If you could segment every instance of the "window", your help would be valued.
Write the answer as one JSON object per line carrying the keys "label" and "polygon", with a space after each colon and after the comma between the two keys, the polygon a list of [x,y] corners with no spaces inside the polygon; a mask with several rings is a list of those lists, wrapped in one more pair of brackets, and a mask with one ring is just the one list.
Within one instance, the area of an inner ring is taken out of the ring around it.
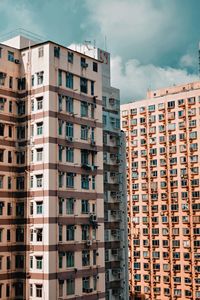
{"label": "window", "polygon": [[31,77],[31,82],[32,88],[34,85],[34,80],[35,78],[33,74]]}
{"label": "window", "polygon": [[18,101],[17,110],[19,116],[20,114],[20,116],[24,114],[25,114],[25,102],[23,101],[19,102]]}
{"label": "window", "polygon": [[9,77],[9,88],[11,88],[12,90],[13,86],[13,77]]}
{"label": "window", "polygon": [[189,138],[192,139],[196,139],[197,137],[197,132],[196,131],[194,132],[190,132],[189,134]]}
{"label": "window", "polygon": [[63,187],[63,183],[64,173],[60,172],[59,171],[58,178],[59,184],[59,188],[62,188]]}
{"label": "window", "polygon": [[66,123],[66,137],[69,138],[73,138],[73,124],[71,123]]}
{"label": "window", "polygon": [[5,125],[2,123],[0,123],[0,136],[4,136],[4,131]]}
{"label": "window", "polygon": [[0,72],[0,85],[2,85],[2,87],[5,83],[5,79],[7,75],[6,73]]}
{"label": "window", "polygon": [[43,236],[43,229],[41,228],[37,228],[36,231],[36,241],[38,242],[42,242]]}
{"label": "window", "polygon": [[91,81],[91,95],[94,95],[94,81]]}
{"label": "window", "polygon": [[43,109],[43,97],[38,97],[37,99],[36,97],[37,103],[37,110],[39,110]]}
{"label": "window", "polygon": [[11,189],[12,187],[12,182],[11,177],[8,177],[7,180],[7,185],[8,189]]}
{"label": "window", "polygon": [[59,214],[62,215],[63,213],[63,205],[64,199],[60,198],[62,199],[59,198],[59,203],[58,201],[59,205]]}
{"label": "window", "polygon": [[89,189],[89,175],[81,175],[81,188],[84,189]]}
{"label": "window", "polygon": [[10,202],[8,202],[7,205],[7,213],[8,217],[10,215],[12,215],[12,206]]}
{"label": "window", "polygon": [[36,124],[37,126],[37,135],[42,135],[43,133],[43,122],[40,122]]}
{"label": "window", "polygon": [[8,229],[7,232],[7,241],[10,241],[11,235],[10,229]]}
{"label": "window", "polygon": [[59,69],[58,72],[58,85],[61,86],[62,86],[62,70]]}
{"label": "window", "polygon": [[40,284],[36,284],[36,297],[40,298],[44,297],[42,296],[43,292],[42,294],[43,288],[44,287]]}
{"label": "window", "polygon": [[81,117],[88,117],[88,103],[86,102],[81,102]]}
{"label": "window", "polygon": [[63,123],[65,123],[61,120],[58,120],[58,134],[61,135],[62,135],[63,129]]}
{"label": "window", "polygon": [[22,298],[23,296],[23,283],[22,282],[19,282],[15,283],[15,297],[19,297]]}
{"label": "window", "polygon": [[97,281],[98,279],[96,275],[94,276],[93,277],[93,290],[96,291],[97,289]]}
{"label": "window", "polygon": [[44,56],[44,47],[39,47],[38,50],[38,56],[39,58]]}
{"label": "window", "polygon": [[66,149],[66,161],[69,162],[74,162],[74,150],[75,149],[68,147]]}
{"label": "window", "polygon": [[43,257],[41,256],[36,256],[36,269],[40,269],[41,271],[43,262]]}
{"label": "window", "polygon": [[152,105],[148,106],[148,111],[153,112],[155,111],[155,105]]}
{"label": "window", "polygon": [[60,225],[58,226],[59,236],[59,242],[62,242],[62,236],[63,230],[62,225]]}
{"label": "window", "polygon": [[66,187],[73,188],[74,186],[74,173],[66,173]]}
{"label": "window", "polygon": [[9,125],[8,128],[8,135],[11,139],[12,137],[12,126]]}
{"label": "window", "polygon": [[73,60],[74,56],[73,52],[69,52],[68,50],[68,61],[69,63],[73,63]]}
{"label": "window", "polygon": [[41,174],[37,175],[36,176],[36,186],[39,188],[43,186],[43,175]]}
{"label": "window", "polygon": [[72,89],[73,89],[73,74],[69,72],[67,72],[66,75],[66,87]]}
{"label": "window", "polygon": [[70,198],[66,199],[66,214],[74,214],[74,199],[73,198]]}
{"label": "window", "polygon": [[24,188],[24,177],[22,176],[18,177],[16,179],[16,189],[19,190],[23,190]]}
{"label": "window", "polygon": [[3,50],[0,46],[0,58],[2,58],[2,50]]}
{"label": "window", "polygon": [[54,49],[54,57],[60,58],[60,47],[55,46]]}
{"label": "window", "polygon": [[3,177],[5,176],[1,175],[0,176],[0,189],[4,188],[3,187]]}
{"label": "window", "polygon": [[73,98],[68,96],[66,98],[66,112],[73,113]]}
{"label": "window", "polygon": [[8,61],[13,62],[15,61],[14,56],[14,52],[8,51]]}
{"label": "window", "polygon": [[16,228],[16,242],[23,242],[24,240],[24,229],[22,228]]}
{"label": "window", "polygon": [[36,213],[38,214],[42,214],[43,212],[43,201],[37,201],[36,204]]}
{"label": "window", "polygon": [[88,80],[86,78],[82,78],[81,76],[80,81],[80,91],[84,93],[88,93]]}
{"label": "window", "polygon": [[30,205],[30,215],[33,215],[34,211],[34,204],[31,200]]}
{"label": "window", "polygon": [[37,161],[42,161],[43,159],[43,148],[38,148],[37,150],[36,148],[37,156]]}
{"label": "window", "polygon": [[38,72],[37,75],[37,84],[39,85],[43,84],[44,76],[44,72],[42,71],[40,72]]}
{"label": "window", "polygon": [[0,162],[3,162],[4,160],[4,149],[0,149]]}
{"label": "window", "polygon": [[62,95],[58,95],[58,110],[59,112],[62,111],[62,104],[63,96]]}
{"label": "window", "polygon": [[88,214],[90,211],[89,205],[89,201],[87,200],[82,200],[81,203],[81,213],[84,214]]}
{"label": "window", "polygon": [[32,176],[30,176],[30,188],[33,188],[34,182],[34,177]]}
{"label": "window", "polygon": [[20,203],[16,203],[16,216],[21,217],[25,216],[24,215],[24,203],[22,202],[18,202]]}
{"label": "window", "polygon": [[70,251],[66,252],[66,267],[74,267],[74,252]]}
{"label": "window", "polygon": [[62,156],[63,150],[63,146],[59,145],[58,148],[59,149],[58,152],[59,156],[58,154],[59,160],[61,163],[62,161]]}
{"label": "window", "polygon": [[82,125],[81,128],[81,139],[84,140],[88,140],[88,126]]}
{"label": "window", "polygon": [[174,108],[175,106],[175,101],[169,101],[168,104],[168,108]]}
{"label": "window", "polygon": [[30,283],[29,288],[30,297],[33,297],[33,284],[31,284]]}
{"label": "window", "polygon": [[96,184],[95,175],[92,175],[92,189],[94,190],[96,188]]}
{"label": "window", "polygon": [[96,265],[97,263],[97,250],[93,250],[93,265]]}
{"label": "window", "polygon": [[4,107],[6,100],[5,98],[0,97],[0,110],[3,111],[4,111]]}
{"label": "window", "polygon": [[83,277],[82,280],[82,291],[83,293],[88,291],[89,288],[90,290],[90,277]]}
{"label": "window", "polygon": [[67,225],[66,228],[66,240],[69,241],[73,241],[74,240],[75,230],[75,229],[74,225]]}
{"label": "window", "polygon": [[89,163],[89,152],[86,150],[81,150],[81,164],[84,165],[88,165]]}
{"label": "window", "polygon": [[87,68],[88,66],[88,64],[86,62],[86,58],[82,57],[81,58],[80,62],[81,68]]}
{"label": "window", "polygon": [[75,279],[68,279],[66,280],[67,288],[67,292],[66,290],[67,294],[68,295],[73,295],[75,292]]}
{"label": "window", "polygon": [[90,265],[90,250],[83,250],[82,253],[82,266],[86,266]]}
{"label": "window", "polygon": [[87,240],[89,237],[89,225],[82,225],[82,240]]}
{"label": "window", "polygon": [[93,70],[94,72],[98,72],[98,66],[97,62],[93,62]]}

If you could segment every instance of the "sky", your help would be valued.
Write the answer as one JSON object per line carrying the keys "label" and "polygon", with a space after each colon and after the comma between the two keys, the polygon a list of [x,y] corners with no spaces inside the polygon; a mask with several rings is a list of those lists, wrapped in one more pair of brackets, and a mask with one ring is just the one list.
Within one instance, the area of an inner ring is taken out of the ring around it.
{"label": "sky", "polygon": [[111,53],[111,67],[112,85],[119,88],[121,93],[121,103],[126,103],[131,101],[145,98],[148,89],[155,89],[198,80],[198,47],[200,39],[200,20],[199,16],[200,6],[200,0],[33,0],[0,0],[0,39],[3,34],[19,28],[25,29],[66,46],[82,43],[86,40],[95,43],[97,47],[107,50]]}

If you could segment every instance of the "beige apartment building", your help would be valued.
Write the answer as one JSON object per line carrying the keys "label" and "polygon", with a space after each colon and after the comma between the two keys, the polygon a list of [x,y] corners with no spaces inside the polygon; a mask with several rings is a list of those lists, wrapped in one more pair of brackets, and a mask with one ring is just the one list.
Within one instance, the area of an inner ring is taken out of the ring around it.
{"label": "beige apartment building", "polygon": [[47,300],[64,299],[85,299],[92,300],[105,298],[104,190],[103,173],[103,136],[102,113],[102,74],[100,61],[62,46],[50,41],[42,42],[33,42],[21,35],[0,44],[0,299],[43,299]]}
{"label": "beige apartment building", "polygon": [[199,184],[200,176],[199,164],[200,160],[200,82],[192,83],[148,92],[146,99],[139,101],[121,105],[121,126],[126,135],[127,175],[128,209],[129,268],[130,299],[168,300],[173,299],[191,299],[195,300],[200,299],[200,188]]}
{"label": "beige apartment building", "polygon": [[126,180],[126,147],[125,136],[120,127],[120,93],[119,89],[113,87],[111,83],[111,60],[110,53],[86,43],[85,45],[75,45],[74,48],[79,51],[101,61],[102,65],[102,97],[103,119],[103,159],[104,181],[104,220],[105,252],[105,274],[106,300],[127,300],[129,296],[128,279],[128,248],[127,225],[127,203]]}

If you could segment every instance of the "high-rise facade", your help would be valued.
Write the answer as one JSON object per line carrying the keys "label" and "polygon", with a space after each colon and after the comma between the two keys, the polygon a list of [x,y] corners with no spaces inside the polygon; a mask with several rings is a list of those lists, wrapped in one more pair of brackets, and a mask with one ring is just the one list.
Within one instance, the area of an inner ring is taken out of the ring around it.
{"label": "high-rise facade", "polygon": [[200,188],[199,184],[200,176],[199,164],[200,156],[200,135],[199,131],[200,117],[200,82],[193,83],[149,92],[146,99],[121,106],[121,125],[126,134],[127,176],[128,210],[129,270],[129,279],[131,299],[167,300],[171,299],[200,299],[200,242],[199,238],[200,230]]}
{"label": "high-rise facade", "polygon": [[0,44],[0,299],[92,299],[105,299],[104,212],[102,100],[102,79],[101,62],[97,60],[52,42],[34,43],[23,37],[19,36]]}
{"label": "high-rise facade", "polygon": [[102,62],[102,89],[103,111],[103,141],[104,181],[104,207],[105,229],[105,259],[106,281],[106,300],[128,299],[128,267],[127,250],[128,246],[127,231],[127,201],[126,184],[124,184],[126,180],[126,171],[125,167],[126,163],[126,151],[124,151],[124,147],[125,141],[124,134],[120,129],[120,95],[119,90],[111,86],[110,53],[98,49],[98,57]]}
{"label": "high-rise facade", "polygon": [[104,181],[104,199],[105,253],[105,273],[106,295],[107,300],[128,300],[128,249],[127,226],[127,203],[126,180],[126,153],[124,133],[120,129],[120,90],[111,86],[111,68],[110,53],[101,49],[85,45],[77,46],[74,48],[101,61],[102,65],[102,94],[103,116],[103,159]]}

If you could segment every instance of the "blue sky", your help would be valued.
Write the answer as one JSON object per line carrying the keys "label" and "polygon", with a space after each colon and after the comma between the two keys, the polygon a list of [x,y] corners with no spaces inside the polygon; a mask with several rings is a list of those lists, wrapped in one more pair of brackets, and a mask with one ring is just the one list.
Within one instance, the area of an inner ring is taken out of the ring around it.
{"label": "blue sky", "polygon": [[112,84],[121,89],[121,101],[126,102],[132,99],[139,99],[144,97],[148,88],[154,89],[165,86],[198,80],[198,45],[200,38],[200,20],[199,16],[200,6],[200,0],[41,0],[0,0],[0,35],[20,27],[34,32],[43,36],[48,39],[54,40],[67,46],[73,43],[80,43],[86,40],[96,41],[97,46],[105,48],[105,35],[107,42],[107,48],[112,54]]}

